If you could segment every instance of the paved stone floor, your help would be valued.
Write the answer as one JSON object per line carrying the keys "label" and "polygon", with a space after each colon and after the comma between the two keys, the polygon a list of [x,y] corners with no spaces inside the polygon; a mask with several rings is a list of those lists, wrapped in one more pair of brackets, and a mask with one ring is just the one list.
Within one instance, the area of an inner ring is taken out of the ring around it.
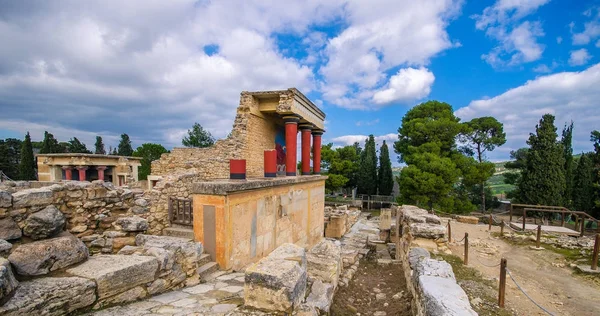
{"label": "paved stone floor", "polygon": [[228,273],[219,276],[208,282],[191,287],[184,288],[148,298],[144,300],[126,305],[113,307],[99,311],[92,312],[87,315],[100,316],[119,316],[132,315],[136,316],[157,315],[224,315],[237,309],[243,302],[244,273]]}

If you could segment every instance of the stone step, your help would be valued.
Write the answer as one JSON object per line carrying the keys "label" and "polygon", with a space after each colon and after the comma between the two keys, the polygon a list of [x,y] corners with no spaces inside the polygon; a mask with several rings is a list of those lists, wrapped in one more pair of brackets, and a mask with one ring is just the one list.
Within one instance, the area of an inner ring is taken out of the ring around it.
{"label": "stone step", "polygon": [[217,263],[215,262],[209,262],[199,267],[197,271],[200,278],[200,279],[205,280],[205,277],[209,275],[214,272],[218,271],[219,267]]}
{"label": "stone step", "polygon": [[206,253],[201,255],[199,260],[197,261],[198,265],[198,266],[202,266],[206,264],[211,262],[212,259],[211,258],[210,254],[206,254]]}
{"label": "stone step", "polygon": [[167,236],[183,238],[187,238],[193,240],[194,240],[194,234],[193,229],[184,227],[168,227],[163,230],[163,235]]}
{"label": "stone step", "polygon": [[203,280],[208,282],[209,281],[213,280],[221,276],[230,272],[226,271],[219,270],[219,271],[214,272],[204,277]]}

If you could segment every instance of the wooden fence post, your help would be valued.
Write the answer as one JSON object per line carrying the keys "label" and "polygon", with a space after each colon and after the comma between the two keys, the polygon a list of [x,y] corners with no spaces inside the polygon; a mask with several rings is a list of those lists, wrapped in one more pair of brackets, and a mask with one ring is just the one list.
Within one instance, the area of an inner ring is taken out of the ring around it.
{"label": "wooden fence post", "polygon": [[506,281],[506,273],[507,259],[503,258],[501,259],[500,268],[499,289],[499,291],[498,304],[500,308],[504,308],[505,299]]}
{"label": "wooden fence post", "polygon": [[523,211],[523,215],[522,230],[525,231],[526,221],[526,211],[524,207]]}
{"label": "wooden fence post", "polygon": [[447,228],[448,238],[448,242],[450,243],[452,242],[452,238],[451,229],[450,218],[448,221]]}
{"label": "wooden fence post", "polygon": [[541,231],[541,225],[538,225],[537,231],[536,244],[536,248],[540,248]]}
{"label": "wooden fence post", "polygon": [[492,223],[493,217],[492,219],[492,214],[490,214],[489,219],[489,224],[488,231],[491,231]]}
{"label": "wooden fence post", "polygon": [[565,214],[563,211],[561,214],[561,226],[564,227],[565,222],[564,218]]}
{"label": "wooden fence post", "polygon": [[500,236],[502,239],[504,232],[504,225],[505,225],[504,221],[501,222],[501,227]]}
{"label": "wooden fence post", "polygon": [[600,247],[600,234],[596,234],[595,243],[592,257],[591,270],[597,270],[597,266],[599,253]]}
{"label": "wooden fence post", "polygon": [[580,237],[583,237],[584,236],[585,228],[585,217],[582,216],[581,219],[581,230]]}
{"label": "wooden fence post", "polygon": [[511,202],[510,207],[509,221],[509,225],[512,221],[513,206]]}
{"label": "wooden fence post", "polygon": [[464,265],[468,265],[468,253],[469,249],[468,240],[468,233],[465,233],[464,242]]}

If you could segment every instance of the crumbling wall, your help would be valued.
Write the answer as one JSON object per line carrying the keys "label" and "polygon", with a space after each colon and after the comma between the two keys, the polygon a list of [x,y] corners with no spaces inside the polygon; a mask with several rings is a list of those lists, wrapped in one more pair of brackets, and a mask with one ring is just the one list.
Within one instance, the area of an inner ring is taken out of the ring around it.
{"label": "crumbling wall", "polygon": [[[257,99],[246,92],[242,92],[239,105],[231,134],[226,139],[218,140],[213,146],[206,148],[175,148],[169,153],[163,154],[160,159],[152,162],[152,175],[163,176],[171,174],[196,172],[204,180],[229,178],[229,159],[247,159],[247,177],[263,177],[263,157],[265,149],[275,149],[275,141],[278,119],[263,114],[258,110],[259,103]],[[290,103],[294,99],[285,99]]]}
{"label": "crumbling wall", "polygon": [[92,182],[66,181],[38,188],[9,191],[0,191],[0,239],[11,240],[21,239],[22,244],[56,235],[64,230],[68,231],[86,243],[91,249],[91,253],[114,253],[124,246],[130,244],[134,244],[134,238],[137,233],[148,229],[148,199],[140,189],[136,191],[125,188],[117,188],[108,182],[96,181]]}

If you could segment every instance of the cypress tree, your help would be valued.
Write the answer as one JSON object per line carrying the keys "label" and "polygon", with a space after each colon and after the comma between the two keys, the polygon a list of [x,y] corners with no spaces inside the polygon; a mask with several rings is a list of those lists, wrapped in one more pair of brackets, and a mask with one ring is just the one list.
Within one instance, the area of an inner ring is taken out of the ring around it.
{"label": "cypress tree", "polygon": [[594,179],[594,169],[591,154],[587,153],[583,153],[580,158],[574,173],[573,190],[573,205],[575,210],[591,213],[594,206],[594,189],[593,185]]}
{"label": "cypress tree", "polygon": [[22,180],[36,180],[35,161],[34,162],[33,150],[30,135],[28,131],[22,144],[20,164],[19,165],[19,178]]}
{"label": "cypress tree", "polygon": [[593,216],[597,218],[600,214],[600,131],[595,130],[591,132],[590,140],[594,143],[594,152],[592,157],[593,171],[594,178],[593,182],[593,194],[594,204]]}
{"label": "cypress tree", "polygon": [[64,150],[57,140],[54,136],[54,135],[46,131],[44,133],[44,138],[42,144],[42,146],[39,152],[41,154],[61,153],[65,151]]}
{"label": "cypress tree", "polygon": [[94,153],[96,154],[100,154],[105,155],[106,153],[105,147],[104,146],[103,141],[101,136],[96,136],[95,149]]}
{"label": "cypress tree", "polygon": [[362,194],[373,195],[377,194],[377,158],[374,137],[373,135],[369,135],[369,138],[366,140],[365,147],[361,154],[360,164],[360,168],[358,176],[358,193]]}
{"label": "cypress tree", "polygon": [[388,146],[384,140],[380,150],[379,163],[378,181],[379,195],[391,195],[393,188],[394,181],[393,179],[392,168],[391,159],[390,161]]}
{"label": "cypress tree", "polygon": [[86,145],[79,140],[75,137],[68,142],[68,149],[70,153],[92,153],[87,149]]}
{"label": "cypress tree", "polygon": [[527,156],[525,169],[523,171],[521,179],[518,184],[519,201],[528,204],[540,205],[561,206],[564,201],[563,197],[565,192],[565,172],[564,167],[565,163],[563,146],[557,140],[557,129],[554,124],[555,117],[550,114],[545,114],[537,125],[535,134],[531,134],[527,142],[530,147]]}
{"label": "cypress tree", "polygon": [[118,146],[118,155],[123,156],[132,156],[133,152],[131,142],[128,135],[127,134],[123,134],[122,133],[120,142]]}
{"label": "cypress tree", "polygon": [[563,151],[565,163],[564,165],[565,173],[565,184],[564,205],[571,208],[573,197],[573,150],[572,145],[573,125],[572,121],[571,124],[565,126],[562,132],[562,136],[561,143],[563,147]]}

